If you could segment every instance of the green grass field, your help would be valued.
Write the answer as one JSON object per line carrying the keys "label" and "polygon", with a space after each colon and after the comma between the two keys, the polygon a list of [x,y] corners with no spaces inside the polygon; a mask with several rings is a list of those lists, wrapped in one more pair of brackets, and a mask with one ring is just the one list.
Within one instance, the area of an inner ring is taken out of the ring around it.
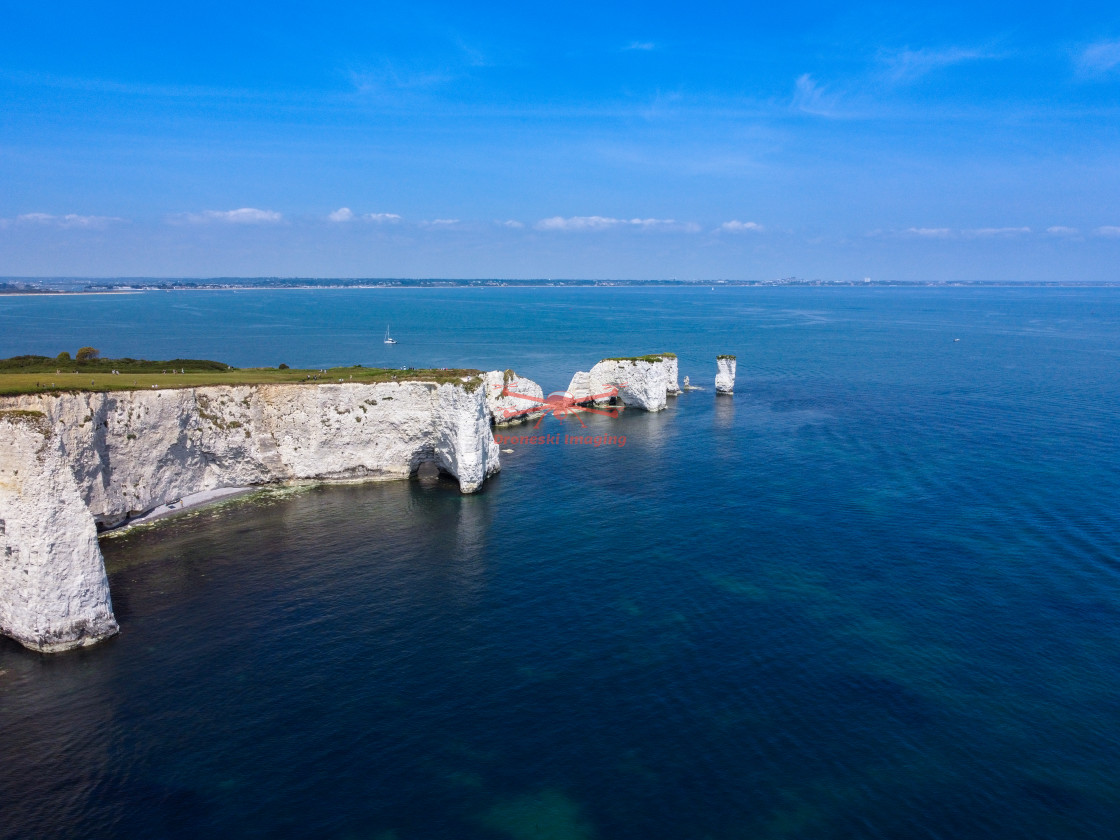
{"label": "green grass field", "polygon": [[419,381],[441,383],[461,383],[464,377],[470,378],[466,385],[469,389],[478,388],[480,371],[469,369],[388,369],[357,366],[317,370],[262,368],[234,369],[220,363],[196,360],[174,360],[166,362],[125,359],[99,359],[88,362],[62,361],[45,357],[17,357],[0,361],[0,396],[39,393],[121,391],[200,387],[218,385],[296,384],[322,384],[344,382],[370,383],[396,381]]}

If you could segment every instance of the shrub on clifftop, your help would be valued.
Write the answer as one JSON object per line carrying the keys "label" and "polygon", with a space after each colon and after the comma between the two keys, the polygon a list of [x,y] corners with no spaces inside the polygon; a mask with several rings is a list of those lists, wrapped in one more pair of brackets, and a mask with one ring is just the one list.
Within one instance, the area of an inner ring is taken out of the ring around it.
{"label": "shrub on clifftop", "polygon": [[76,355],[76,361],[91,361],[99,358],[100,354],[100,351],[92,347],[87,346],[79,349]]}

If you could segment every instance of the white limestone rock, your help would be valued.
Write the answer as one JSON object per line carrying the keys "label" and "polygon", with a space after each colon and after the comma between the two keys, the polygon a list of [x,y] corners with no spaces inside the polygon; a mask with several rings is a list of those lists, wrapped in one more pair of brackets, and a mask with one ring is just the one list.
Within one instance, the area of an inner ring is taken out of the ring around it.
{"label": "white limestone rock", "polygon": [[715,388],[718,393],[724,393],[728,394],[733,393],[736,375],[736,369],[737,361],[735,356],[731,355],[723,355],[717,357],[717,373],[715,381]]}
{"label": "white limestone rock", "polygon": [[573,376],[568,387],[567,392],[575,403],[580,404],[587,402],[591,399],[592,395],[590,387],[590,372],[577,371]]}
{"label": "white limestone rock", "polygon": [[678,358],[674,355],[667,355],[662,358],[666,368],[667,384],[667,394],[671,396],[676,396],[683,392],[678,380],[679,373],[678,366]]}
{"label": "white limestone rock", "polygon": [[667,407],[667,394],[680,392],[677,383],[677,359],[674,355],[666,354],[652,359],[609,359],[601,361],[593,367],[588,376],[589,398],[598,402],[606,402],[610,400],[603,396],[617,389],[617,397],[624,405],[638,407],[654,413]]}
{"label": "white limestone rock", "polygon": [[[0,630],[35,648],[52,651],[87,643],[115,631],[94,524],[110,527],[165,503],[203,491],[297,480],[375,480],[407,477],[428,461],[457,478],[462,493],[474,493],[500,466],[500,454],[490,429],[491,414],[480,383],[408,382],[288,384],[122,392],[40,394],[0,399],[0,503],[0,520],[5,521],[0,566]],[[40,579],[26,595],[22,577]],[[13,612],[19,598],[31,605]]]}
{"label": "white limestone rock", "polygon": [[543,413],[544,394],[540,385],[529,379],[518,376],[513,370],[486,372],[484,386],[487,404],[493,425],[509,425],[535,419]]}
{"label": "white limestone rock", "polygon": [[0,631],[30,648],[45,652],[61,651],[90,644],[116,633],[119,628],[112,611],[108,582],[93,520],[85,508],[60,441],[41,414],[0,411]]}

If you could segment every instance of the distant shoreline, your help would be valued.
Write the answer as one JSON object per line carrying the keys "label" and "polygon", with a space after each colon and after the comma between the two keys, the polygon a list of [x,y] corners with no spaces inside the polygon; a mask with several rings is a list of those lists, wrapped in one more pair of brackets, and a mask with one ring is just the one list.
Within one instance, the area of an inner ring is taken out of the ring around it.
{"label": "distant shoreline", "polygon": [[[240,283],[177,280],[139,285],[99,286],[93,282],[88,288],[72,289],[53,287],[27,288],[28,278],[9,278],[7,282],[14,288],[0,288],[0,297],[43,297],[85,295],[123,295],[153,292],[341,290],[445,289],[497,289],[520,288],[538,289],[561,288],[589,289],[630,288],[688,289],[741,288],[753,289],[776,288],[906,288],[910,289],[989,288],[1050,288],[1061,289],[1084,288],[1120,288],[1120,281],[1054,281],[1050,282],[966,281],[939,282],[899,281],[832,281],[789,279],[772,281],[676,281],[672,280],[650,281],[575,280],[569,281],[435,280],[395,280],[360,282],[275,280]],[[78,278],[65,278],[64,282],[74,283]],[[0,284],[5,284],[6,278],[0,278]]]}

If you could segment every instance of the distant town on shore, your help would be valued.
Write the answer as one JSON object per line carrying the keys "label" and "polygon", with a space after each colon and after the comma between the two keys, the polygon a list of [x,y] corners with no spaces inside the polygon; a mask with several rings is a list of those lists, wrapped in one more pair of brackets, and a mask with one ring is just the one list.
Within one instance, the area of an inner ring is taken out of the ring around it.
{"label": "distant town on shore", "polygon": [[558,279],[548,278],[496,279],[412,278],[316,278],[294,277],[131,278],[32,277],[0,277],[0,294],[42,294],[253,289],[417,288],[492,287],[741,287],[1024,287],[1101,287],[1120,286],[1120,281],[1089,281],[1077,279],[1045,282],[1027,281],[1020,282],[977,280],[940,281],[911,281],[867,278],[853,279],[806,279],[795,277],[761,280],[723,279]]}

